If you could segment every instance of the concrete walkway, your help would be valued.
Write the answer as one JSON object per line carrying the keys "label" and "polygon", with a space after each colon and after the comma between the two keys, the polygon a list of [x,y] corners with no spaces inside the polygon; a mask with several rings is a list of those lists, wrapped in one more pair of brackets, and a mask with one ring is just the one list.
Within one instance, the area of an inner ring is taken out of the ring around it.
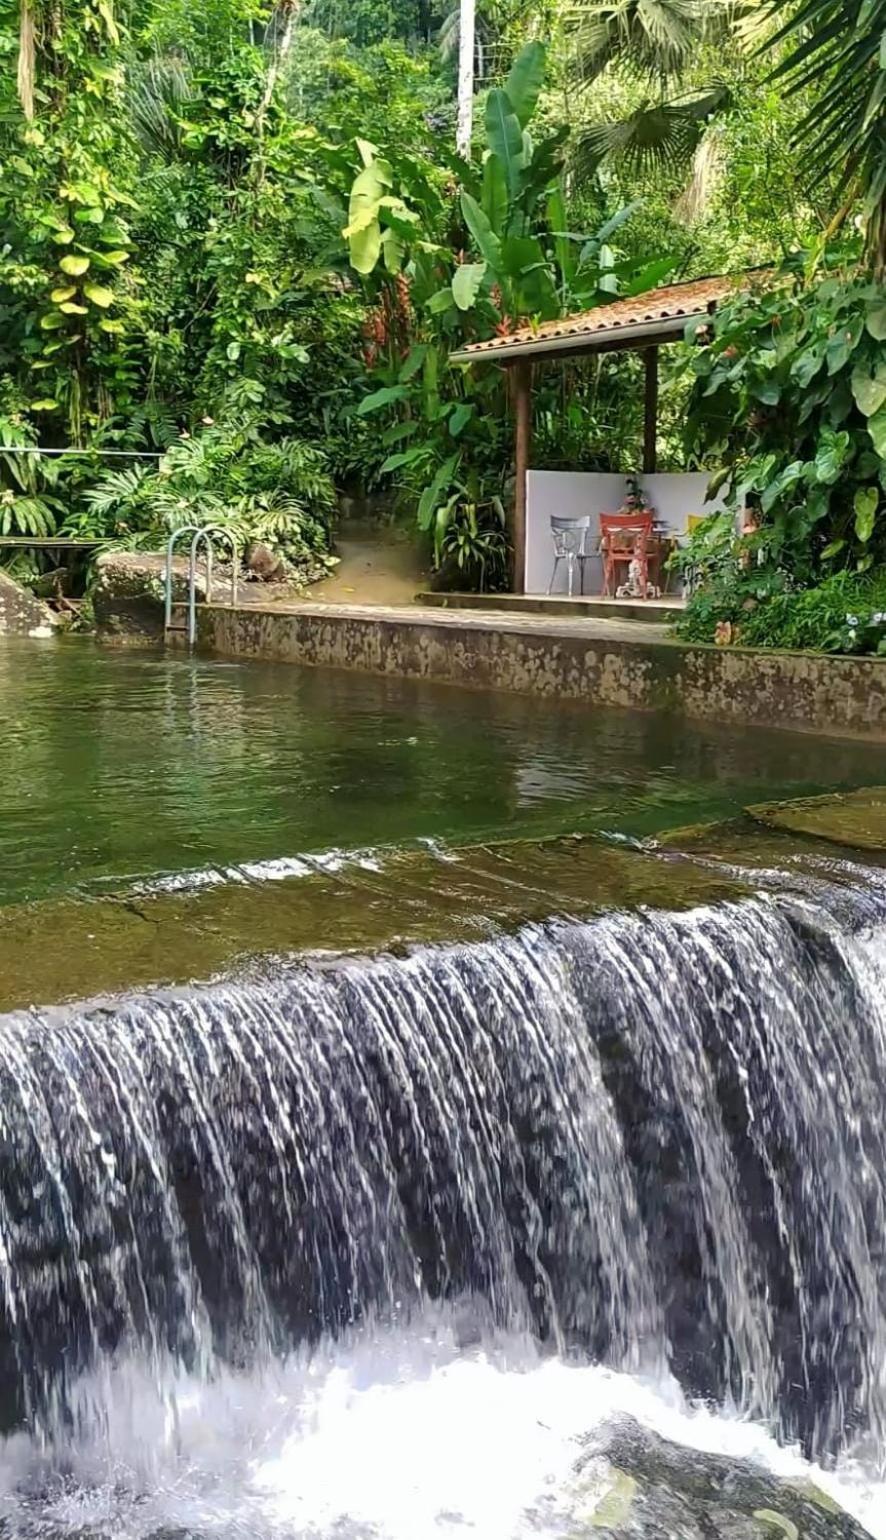
{"label": "concrete walkway", "polygon": [[[392,605],[322,602],[314,599],[291,602],[262,602],[261,594],[254,587],[244,597],[249,611],[271,615],[310,616],[313,620],[372,621],[399,625],[428,626],[441,630],[533,636],[558,636],[589,640],[635,641],[642,643],[670,641],[669,627],[663,623],[596,616],[542,614],[452,609],[418,605]],[[230,605],[213,603],[208,610],[230,610]]]}

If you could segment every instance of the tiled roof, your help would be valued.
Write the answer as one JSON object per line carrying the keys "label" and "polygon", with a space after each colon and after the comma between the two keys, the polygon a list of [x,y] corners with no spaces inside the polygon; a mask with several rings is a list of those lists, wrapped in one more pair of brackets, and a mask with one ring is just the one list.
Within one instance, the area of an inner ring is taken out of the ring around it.
{"label": "tiled roof", "polygon": [[509,335],[467,345],[453,356],[458,358],[480,356],[489,352],[501,357],[511,349],[525,350],[537,345],[540,353],[546,351],[546,344],[557,343],[560,347],[571,338],[592,339],[598,334],[625,330],[625,346],[630,346],[630,333],[642,327],[645,331],[657,322],[665,324],[706,313],[730,293],[747,285],[750,275],[728,276],[724,275],[700,279],[656,289],[634,297],[616,300],[575,315],[522,328]]}

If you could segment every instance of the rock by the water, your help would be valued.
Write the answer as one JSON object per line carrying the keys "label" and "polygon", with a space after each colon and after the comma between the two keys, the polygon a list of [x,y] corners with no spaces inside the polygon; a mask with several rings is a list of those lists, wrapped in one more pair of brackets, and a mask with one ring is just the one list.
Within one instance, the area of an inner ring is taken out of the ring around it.
{"label": "rock by the water", "polygon": [[284,558],[262,541],[253,541],[247,548],[245,558],[247,569],[258,580],[270,583],[278,583],[284,581],[287,575],[287,566]]}
{"label": "rock by the water", "polygon": [[853,848],[875,851],[886,851],[886,787],[869,787],[853,791],[751,806],[746,812],[757,821],[769,827],[796,834],[804,834]]}
{"label": "rock by the water", "polygon": [[[163,637],[166,557],[161,553],[109,551],[98,554],[96,561],[96,581],[93,593],[94,614],[98,628],[107,635],[130,640],[157,640]],[[185,555],[173,558],[173,600],[179,604],[187,602],[189,562]],[[205,566],[199,562],[196,574],[196,589],[198,600],[206,599]]]}
{"label": "rock by the water", "polygon": [[828,1495],[809,1482],[794,1485],[754,1463],[673,1444],[627,1417],[613,1420],[589,1438],[576,1469],[569,1540],[595,1540],[606,1535],[611,1540],[870,1540],[869,1534]]}
{"label": "rock by the water", "polygon": [[53,635],[58,629],[59,621],[57,616],[44,602],[14,580],[8,573],[0,568],[0,634],[15,634],[36,637]]}

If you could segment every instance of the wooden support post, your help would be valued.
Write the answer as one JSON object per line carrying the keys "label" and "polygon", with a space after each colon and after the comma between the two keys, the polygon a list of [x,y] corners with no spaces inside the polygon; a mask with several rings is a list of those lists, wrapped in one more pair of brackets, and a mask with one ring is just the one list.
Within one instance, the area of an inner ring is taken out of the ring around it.
{"label": "wooden support post", "polygon": [[532,415],[532,365],[528,360],[522,359],[514,363],[513,374],[515,421],[515,492],[513,530],[514,564],[512,590],[516,593],[524,592],[525,580],[527,481],[531,449]]}
{"label": "wooden support post", "polygon": [[655,346],[645,350],[644,436],[643,447],[643,471],[649,475],[657,470],[657,431],[659,383],[658,364],[659,348]]}

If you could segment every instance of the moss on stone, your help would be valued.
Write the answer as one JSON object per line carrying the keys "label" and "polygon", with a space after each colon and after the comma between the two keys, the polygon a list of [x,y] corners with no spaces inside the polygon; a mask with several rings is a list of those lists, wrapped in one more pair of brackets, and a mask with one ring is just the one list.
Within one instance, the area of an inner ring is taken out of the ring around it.
{"label": "moss on stone", "polygon": [[747,810],[751,818],[767,827],[795,834],[802,834],[855,849],[886,853],[886,787],[874,787],[847,792],[751,806]]}

